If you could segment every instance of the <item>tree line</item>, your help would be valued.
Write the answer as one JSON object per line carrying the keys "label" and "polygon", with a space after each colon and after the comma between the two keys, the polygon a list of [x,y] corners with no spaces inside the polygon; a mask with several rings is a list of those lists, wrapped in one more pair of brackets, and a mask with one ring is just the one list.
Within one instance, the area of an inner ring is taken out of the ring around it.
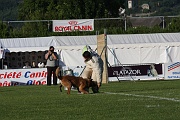
{"label": "tree line", "polygon": [[[103,33],[104,29],[108,29],[108,34],[136,34],[149,33],[172,32],[179,32],[180,28],[179,21],[180,23],[180,18],[165,19],[166,21],[166,25],[164,29],[158,25],[150,28],[142,26],[133,28],[130,22],[127,22],[127,28],[125,31],[124,18],[125,17],[119,16],[119,10],[118,12],[119,7],[123,7],[126,0],[110,0],[112,1],[106,0],[24,0],[18,6],[18,20],[21,22],[16,22],[0,21],[0,38],[10,38],[33,37],[55,36],[78,35],[96,35],[98,30],[99,34]],[[95,30],[91,32],[78,32],[80,31],[72,32],[58,33],[52,32],[52,20],[76,19],[95,19],[97,18],[123,18],[119,19],[95,20]]]}

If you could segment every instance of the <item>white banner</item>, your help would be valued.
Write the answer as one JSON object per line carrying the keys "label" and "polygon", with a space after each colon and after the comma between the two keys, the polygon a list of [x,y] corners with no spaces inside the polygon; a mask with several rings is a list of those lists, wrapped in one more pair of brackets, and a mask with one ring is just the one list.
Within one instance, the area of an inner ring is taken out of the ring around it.
{"label": "white banner", "polygon": [[81,31],[93,31],[94,29],[94,19],[79,19],[81,20],[77,19],[79,20],[53,20],[53,32],[66,32]]}
{"label": "white banner", "polygon": [[[0,87],[7,86],[29,85],[46,85],[47,77],[47,68],[32,68],[30,69],[14,69],[0,70]],[[164,74],[162,73],[162,69],[161,65],[160,65],[156,66],[156,67],[158,74],[159,72],[158,76],[154,77],[152,76],[148,76],[146,72],[148,68],[148,66],[141,66],[137,68],[132,68],[132,70],[130,72],[132,71],[133,75],[132,77],[124,76],[118,76],[119,80],[131,80],[132,78],[135,80],[155,80],[159,79],[164,78]],[[171,78],[173,79],[178,78],[179,80],[180,76],[180,62],[178,62],[174,64],[166,64],[165,69],[166,74],[166,78],[170,79]],[[69,69],[72,69],[73,71],[73,75],[76,76],[80,76],[84,68],[84,66],[73,66],[69,67],[63,67],[63,71],[65,71]],[[116,76],[117,75],[113,76],[109,73],[108,78],[109,76],[109,81],[118,81],[118,80]],[[60,81],[58,79],[57,83],[59,84]],[[113,70],[117,70],[114,68],[113,68]],[[170,67],[173,66],[175,67]],[[135,67],[137,67],[136,65]],[[117,71],[113,71],[115,72]],[[178,75],[179,73],[179,77]],[[110,70],[109,71],[110,73]],[[53,78],[52,79],[53,81]]]}
{"label": "white banner", "polygon": [[[0,70],[0,87],[7,86],[11,86],[28,85],[46,85],[47,83],[46,84],[47,78],[47,68],[32,68],[34,69],[30,68],[32,69],[14,69]],[[79,76],[81,73],[83,69],[83,67],[82,66],[78,67],[80,66],[76,67],[70,67],[71,70],[72,68],[74,72],[72,73],[76,76]],[[57,83],[59,84],[60,82],[58,79]],[[51,81],[52,79],[51,83],[53,80],[53,76],[52,74],[52,78]],[[68,68],[69,70],[69,67]],[[64,70],[65,72],[65,69]]]}
{"label": "white banner", "polygon": [[14,69],[0,70],[0,87],[6,86],[10,86],[25,85],[42,85],[46,84],[47,74],[47,69],[45,68],[39,68],[35,69]]}
{"label": "white banner", "polygon": [[180,62],[175,62],[177,63],[166,63],[165,66],[165,79],[180,79]]}

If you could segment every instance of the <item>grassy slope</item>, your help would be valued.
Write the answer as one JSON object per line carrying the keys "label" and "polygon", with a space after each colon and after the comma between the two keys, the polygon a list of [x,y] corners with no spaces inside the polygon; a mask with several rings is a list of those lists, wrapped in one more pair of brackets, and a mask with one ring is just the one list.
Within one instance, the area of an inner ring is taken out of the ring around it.
{"label": "grassy slope", "polygon": [[[141,81],[135,82],[129,81],[125,82],[104,84],[101,88],[101,92],[97,94],[93,94],[85,95],[79,94],[75,91],[71,91],[71,95],[67,95],[65,90],[60,94],[58,86],[27,86],[5,87],[0,87],[0,119],[3,120],[53,120],[57,119],[62,120],[69,119],[90,120],[94,119],[95,120],[104,119],[119,120],[119,119],[126,120],[180,120],[179,112],[180,114],[180,80],[176,81]],[[105,92],[118,93],[116,94],[108,94]],[[167,100],[163,100],[159,97],[167,98]],[[173,100],[169,99],[170,98],[174,98],[178,101]],[[152,98],[152,96],[156,96],[158,98]]]}

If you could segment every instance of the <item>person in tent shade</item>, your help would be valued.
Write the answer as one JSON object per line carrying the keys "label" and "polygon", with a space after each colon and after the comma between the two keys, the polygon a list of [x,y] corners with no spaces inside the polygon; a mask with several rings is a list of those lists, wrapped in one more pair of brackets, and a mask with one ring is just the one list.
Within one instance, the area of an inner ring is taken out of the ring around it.
{"label": "person in tent shade", "polygon": [[28,69],[32,67],[30,66],[28,61],[26,61],[25,64],[26,65],[22,67],[25,69]]}
{"label": "person in tent shade", "polygon": [[31,68],[38,68],[38,66],[37,66],[35,61],[33,61],[32,64]]}
{"label": "person in tent shade", "polygon": [[85,46],[83,49],[83,53],[82,55],[84,59],[84,61],[86,65],[81,75],[81,77],[91,79],[96,83],[97,83],[98,88],[94,87],[92,87],[93,94],[94,93],[98,93],[99,91],[100,85],[101,87],[102,80],[103,66],[103,62],[99,55],[88,46]]}
{"label": "person in tent shade", "polygon": [[53,73],[53,85],[57,85],[57,75],[56,77],[55,72],[58,66],[58,56],[56,52],[54,52],[54,47],[52,46],[50,46],[48,51],[45,55],[45,59],[47,60],[46,64],[47,70],[47,85],[50,86],[51,84],[51,79]]}
{"label": "person in tent shade", "polygon": [[158,75],[157,70],[156,70],[154,65],[152,64],[150,67],[150,71],[152,76],[155,77],[159,76]]}
{"label": "person in tent shade", "polygon": [[39,62],[38,65],[39,68],[44,68],[45,66],[43,62]]}

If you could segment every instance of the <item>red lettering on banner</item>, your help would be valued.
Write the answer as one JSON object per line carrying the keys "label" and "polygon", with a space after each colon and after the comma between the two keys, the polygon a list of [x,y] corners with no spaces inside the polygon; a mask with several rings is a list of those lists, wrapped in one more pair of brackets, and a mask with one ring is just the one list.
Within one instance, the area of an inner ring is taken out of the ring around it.
{"label": "red lettering on banner", "polygon": [[38,81],[34,80],[33,84],[36,85],[41,85],[41,81]]}
{"label": "red lettering on banner", "polygon": [[47,72],[43,71],[41,72],[35,72],[30,74],[30,78],[34,78],[45,77],[47,76]]}
{"label": "red lettering on banner", "polygon": [[2,84],[0,81],[0,87],[5,86],[11,86],[11,83],[6,81],[5,80]]}
{"label": "red lettering on banner", "polygon": [[9,72],[11,73],[5,72],[4,74],[0,74],[0,79],[13,78],[20,78],[21,74],[21,72],[18,73],[14,72]]}
{"label": "red lettering on banner", "polygon": [[20,78],[21,76],[21,72],[19,72],[16,76],[15,78]]}
{"label": "red lettering on banner", "polygon": [[41,77],[47,77],[47,72],[43,71],[41,74]]}
{"label": "red lettering on banner", "polygon": [[12,72],[11,71],[8,75],[7,73],[7,78],[11,78],[12,76]]}
{"label": "red lettering on banner", "polygon": [[3,86],[7,86],[7,81],[4,81]]}
{"label": "red lettering on banner", "polygon": [[55,26],[55,31],[59,31],[59,27],[57,26]]}
{"label": "red lettering on banner", "polygon": [[[7,71],[4,75],[4,78],[7,78]],[[3,77],[2,76],[2,78],[3,78]]]}
{"label": "red lettering on banner", "polygon": [[19,82],[14,82],[16,83],[6,81],[2,82],[4,83],[0,82],[0,87],[11,86],[15,86],[19,85]]}
{"label": "red lettering on banner", "polygon": [[[18,82],[13,82],[3,81],[5,82],[0,82],[0,87],[11,86],[17,86],[21,84]],[[41,81],[39,81],[33,80],[33,84],[31,85],[45,85],[46,83],[46,81],[45,80]]]}
{"label": "red lettering on banner", "polygon": [[46,84],[46,81],[38,81],[34,80],[33,83],[33,85],[42,85]]}
{"label": "red lettering on banner", "polygon": [[92,26],[74,26],[74,30],[85,31],[92,31],[93,30]]}
{"label": "red lettering on banner", "polygon": [[67,26],[66,28],[65,26],[63,31],[72,31],[71,26]]}
{"label": "red lettering on banner", "polygon": [[[93,29],[94,28],[90,25],[84,25],[86,26],[56,26],[55,29],[56,32],[69,32],[74,30],[75,31],[92,31]],[[73,29],[71,28],[73,27]]]}
{"label": "red lettering on banner", "polygon": [[55,26],[55,31],[57,32],[61,32],[72,31],[71,26]]}
{"label": "red lettering on banner", "polygon": [[42,83],[40,84],[45,85],[46,83],[46,81],[42,81]]}
{"label": "red lettering on banner", "polygon": [[76,21],[72,21],[68,22],[68,23],[73,26],[74,25],[78,24],[78,22]]}

